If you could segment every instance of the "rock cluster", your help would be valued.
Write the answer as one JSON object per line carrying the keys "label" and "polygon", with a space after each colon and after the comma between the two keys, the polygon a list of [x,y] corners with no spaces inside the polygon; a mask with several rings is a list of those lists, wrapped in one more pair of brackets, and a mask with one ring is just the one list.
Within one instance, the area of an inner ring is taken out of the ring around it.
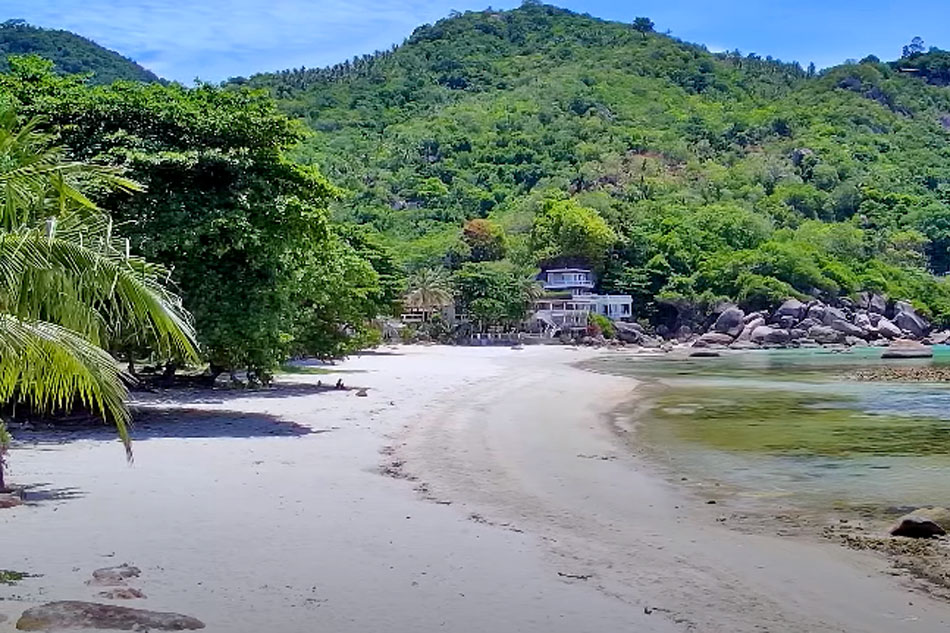
{"label": "rock cluster", "polygon": [[857,302],[844,299],[837,305],[830,305],[817,300],[804,303],[792,297],[772,312],[764,311],[746,313],[737,306],[727,305],[720,307],[708,331],[700,336],[691,338],[693,347],[702,348],[730,347],[741,348],[829,345],[883,345],[900,340],[895,346],[894,358],[902,354],[922,354],[923,344],[942,343],[950,337],[948,333],[931,334],[931,324],[908,303],[900,301],[890,304],[882,295],[862,293]]}

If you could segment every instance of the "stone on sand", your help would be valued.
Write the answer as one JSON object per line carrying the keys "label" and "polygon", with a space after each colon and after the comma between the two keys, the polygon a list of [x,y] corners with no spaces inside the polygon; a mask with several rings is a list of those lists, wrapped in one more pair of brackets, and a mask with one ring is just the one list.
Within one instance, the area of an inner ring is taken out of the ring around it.
{"label": "stone on sand", "polygon": [[192,617],[174,613],[158,612],[111,605],[78,601],[58,601],[31,608],[24,612],[16,624],[17,631],[53,631],[69,629],[127,630],[152,631],[179,631],[204,629],[204,623]]}

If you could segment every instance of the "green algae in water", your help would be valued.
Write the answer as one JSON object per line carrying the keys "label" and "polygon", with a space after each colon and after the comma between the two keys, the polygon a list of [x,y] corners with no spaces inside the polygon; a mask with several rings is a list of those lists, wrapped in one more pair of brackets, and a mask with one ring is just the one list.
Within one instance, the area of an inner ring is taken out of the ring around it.
{"label": "green algae in water", "polygon": [[950,421],[927,417],[869,413],[858,409],[858,397],[826,395],[778,389],[693,388],[671,387],[657,396],[647,414],[651,418],[650,427],[660,426],[675,440],[702,444],[718,450],[762,453],[774,455],[832,456],[837,457],[950,455]]}
{"label": "green algae in water", "polygon": [[14,585],[27,578],[36,577],[28,573],[9,570],[4,570],[0,569],[0,584],[7,585]]}

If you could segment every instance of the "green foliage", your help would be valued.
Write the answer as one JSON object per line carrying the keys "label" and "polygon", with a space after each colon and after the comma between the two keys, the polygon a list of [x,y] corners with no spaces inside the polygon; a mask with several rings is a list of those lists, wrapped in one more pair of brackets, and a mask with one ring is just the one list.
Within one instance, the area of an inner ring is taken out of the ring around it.
{"label": "green foliage", "polygon": [[[195,359],[194,332],[177,296],[166,287],[168,270],[129,253],[126,245],[113,234],[113,222],[87,197],[92,190],[118,190],[126,197],[140,187],[115,169],[67,160],[65,150],[53,145],[54,134],[39,131],[37,119],[22,124],[11,110],[0,111],[0,191],[5,202],[0,209],[0,402],[20,404],[39,412],[67,411],[78,404],[115,424],[131,459],[124,379],[114,360],[105,350],[120,340],[134,340],[150,346],[166,358]],[[8,435],[0,424],[0,485]]]}
{"label": "green foliage", "polygon": [[484,262],[480,263],[465,263],[452,277],[457,305],[461,313],[470,317],[481,331],[494,327],[510,328],[519,325],[526,317],[534,301],[540,294],[540,286],[529,274],[507,262]]}
{"label": "green foliage", "polygon": [[[61,127],[60,140],[69,146],[72,158],[122,166],[148,189],[129,197],[102,192],[98,197],[130,238],[133,250],[172,269],[186,307],[192,312],[205,356],[218,369],[248,369],[263,377],[290,353],[324,356],[344,353],[362,343],[367,320],[391,309],[397,283],[391,259],[368,237],[350,229],[332,230],[325,205],[337,192],[314,170],[288,161],[283,152],[301,138],[301,129],[277,110],[266,96],[245,91],[226,91],[206,85],[191,90],[175,85],[121,83],[91,88],[73,77],[60,78],[51,73],[49,65],[35,59],[12,60],[11,74],[0,76],[0,88],[15,98],[24,112],[41,116]],[[360,252],[380,265],[388,287],[380,287],[380,275]]]}
{"label": "green foliage", "polygon": [[0,24],[0,73],[9,69],[8,58],[12,56],[37,55],[53,61],[56,71],[63,74],[74,74],[91,75],[90,82],[98,84],[107,84],[119,80],[149,82],[159,82],[159,77],[133,61],[100,46],[92,41],[68,31],[37,28],[19,20],[9,20]]}
{"label": "green foliage", "polygon": [[507,250],[506,237],[503,229],[495,222],[485,219],[474,219],[466,222],[462,230],[462,242],[467,252],[467,258],[474,262],[493,261],[503,259]]}
{"label": "green foliage", "polygon": [[589,331],[593,336],[602,335],[606,338],[615,338],[616,334],[616,328],[613,322],[607,317],[597,313],[591,312],[588,317],[589,323]]}
{"label": "green foliage", "polygon": [[425,268],[417,271],[408,278],[408,289],[404,303],[408,307],[428,312],[434,311],[451,305],[453,300],[453,292],[450,279],[446,270],[439,268]]}
{"label": "green foliage", "polygon": [[578,258],[598,267],[618,237],[596,210],[582,206],[572,199],[563,200],[550,199],[543,201],[540,212],[536,215],[530,237],[530,245],[539,263],[560,258]]}

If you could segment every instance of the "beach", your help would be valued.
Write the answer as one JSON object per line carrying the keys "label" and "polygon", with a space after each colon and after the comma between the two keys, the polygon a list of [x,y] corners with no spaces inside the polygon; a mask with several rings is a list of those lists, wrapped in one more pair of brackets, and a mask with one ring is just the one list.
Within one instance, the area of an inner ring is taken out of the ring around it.
{"label": "beach", "polygon": [[[324,374],[281,374],[274,389],[255,391],[174,391],[136,396],[135,463],[127,466],[121,446],[107,431],[69,435],[22,433],[10,455],[10,482],[27,486],[27,505],[0,511],[4,540],[0,568],[35,574],[12,586],[0,586],[0,630],[11,630],[25,608],[54,600],[86,600],[194,616],[211,631],[525,631],[725,631],[814,632],[942,631],[950,627],[950,605],[923,592],[910,577],[896,574],[882,557],[816,540],[734,531],[717,519],[729,506],[712,491],[704,497],[671,484],[628,448],[615,412],[637,397],[635,380],[583,371],[572,364],[599,354],[623,353],[558,347],[480,348],[410,346],[382,349],[343,361]],[[127,563],[142,571],[128,583],[147,597],[118,602],[100,597],[101,587],[87,584],[94,570]],[[340,378],[349,389],[330,388]]]}

